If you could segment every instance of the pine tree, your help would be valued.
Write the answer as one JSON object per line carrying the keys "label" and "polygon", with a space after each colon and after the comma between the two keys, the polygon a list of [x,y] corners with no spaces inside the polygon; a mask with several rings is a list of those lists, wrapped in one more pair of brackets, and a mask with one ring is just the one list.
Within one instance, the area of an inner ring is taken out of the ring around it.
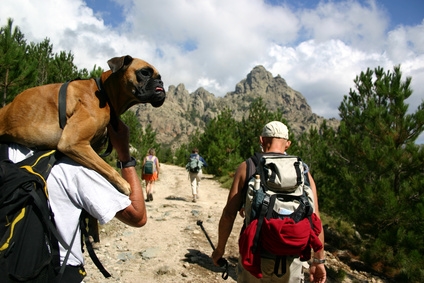
{"label": "pine tree", "polygon": [[405,260],[424,253],[423,227],[424,217],[424,180],[423,176],[424,160],[424,150],[414,142],[424,129],[424,102],[412,113],[408,113],[408,105],[404,102],[413,94],[410,87],[411,77],[403,81],[400,67],[396,66],[392,72],[385,72],[381,67],[361,73],[354,81],[356,90],[350,90],[349,95],[345,96],[339,108],[341,120],[339,131],[329,143],[333,147],[326,149],[332,154],[325,161],[332,164],[332,170],[326,171],[328,180],[334,180],[325,187],[325,195],[332,198],[333,208],[353,221],[360,232],[370,235],[374,238],[367,250],[366,257],[370,262],[382,262],[404,270],[411,276],[420,276],[420,266],[424,263],[422,259],[418,261],[416,266]]}
{"label": "pine tree", "polygon": [[246,159],[253,155],[256,152],[260,152],[260,144],[259,137],[265,124],[272,121],[280,121],[284,123],[289,127],[283,116],[281,111],[273,112],[269,111],[264,103],[262,98],[260,97],[251,102],[249,109],[249,114],[247,118],[243,118],[238,127],[238,134],[241,138],[240,143],[240,154],[243,159]]}
{"label": "pine tree", "polygon": [[152,127],[151,124],[147,124],[142,132],[141,136],[137,137],[141,140],[141,145],[138,149],[142,156],[146,155],[147,151],[151,148],[154,148],[156,152],[156,156],[160,154],[161,148],[160,144],[157,142],[156,137],[156,133]]}
{"label": "pine tree", "polygon": [[321,209],[333,213],[335,210],[335,202],[339,197],[339,191],[326,189],[337,187],[334,185],[334,171],[336,170],[336,166],[333,161],[333,155],[338,153],[334,149],[335,139],[336,133],[332,128],[327,126],[325,121],[320,125],[319,129],[312,128],[307,132],[301,135],[298,142],[294,143],[297,147],[294,153],[291,146],[289,151],[301,157],[304,162],[309,166],[309,170],[313,177],[319,193],[319,204]]}
{"label": "pine tree", "polygon": [[48,83],[61,83],[78,78],[79,74],[77,67],[73,64],[74,56],[71,52],[66,53],[65,51],[60,51],[59,54],[55,54],[53,59],[50,62],[49,66]]}
{"label": "pine tree", "polygon": [[[394,213],[399,212],[399,202],[406,191],[403,187],[405,181],[420,172],[415,169],[422,168],[422,160],[417,159],[421,154],[421,149],[414,142],[424,129],[424,101],[415,113],[407,114],[408,106],[405,101],[412,93],[410,86],[411,78],[407,78],[405,82],[401,81],[400,67],[395,67],[393,73],[386,72],[381,68],[376,68],[374,72],[369,69],[354,80],[357,91],[351,89],[349,96],[345,96],[340,107],[341,124],[337,139],[340,145],[339,156],[339,161],[341,165],[341,176],[348,188],[355,220],[368,220],[370,224],[379,225],[382,229],[393,222],[384,218],[394,216]],[[371,213],[369,207],[379,207],[380,213]]]}
{"label": "pine tree", "polygon": [[37,67],[37,77],[38,77],[33,86],[45,85],[52,82],[49,81],[50,67],[50,63],[53,59],[53,46],[47,38],[40,43],[36,44],[35,43],[31,43],[28,51],[28,55],[34,60]]}
{"label": "pine tree", "polygon": [[160,153],[160,144],[156,140],[156,133],[152,127],[150,123],[146,125],[145,129],[142,128],[138,119],[136,115],[132,110],[127,110],[121,117],[122,121],[129,127],[130,131],[130,136],[129,140],[131,145],[136,151],[132,154],[138,159],[143,159],[147,152],[151,148],[155,148],[156,153],[157,157]]}
{"label": "pine tree", "polygon": [[239,155],[239,146],[241,137],[237,133],[237,124],[232,115],[231,110],[225,108],[218,116],[217,118],[213,119],[207,124],[203,135],[200,136],[200,143],[198,147],[201,154],[206,160],[208,163],[207,169],[209,174],[214,174],[220,177],[229,172],[234,172],[237,166],[242,160]]}
{"label": "pine tree", "polygon": [[24,36],[18,27],[13,28],[13,19],[8,19],[8,24],[0,29],[0,88],[2,95],[2,99],[1,103],[3,107],[12,100],[19,93],[30,86],[32,86],[36,77],[36,65],[31,61],[29,56],[26,56],[28,47],[24,39]]}

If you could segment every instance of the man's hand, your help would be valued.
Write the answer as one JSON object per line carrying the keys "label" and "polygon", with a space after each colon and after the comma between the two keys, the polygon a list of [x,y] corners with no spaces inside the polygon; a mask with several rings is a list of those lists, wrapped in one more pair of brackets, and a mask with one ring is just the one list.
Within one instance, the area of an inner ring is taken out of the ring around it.
{"label": "man's hand", "polygon": [[312,263],[310,267],[310,282],[318,283],[322,283],[326,282],[326,272],[325,265],[323,264],[316,264]]}
{"label": "man's hand", "polygon": [[225,251],[222,251],[218,249],[215,249],[212,254],[212,257],[211,255],[214,265],[219,266],[218,262],[223,256]]}

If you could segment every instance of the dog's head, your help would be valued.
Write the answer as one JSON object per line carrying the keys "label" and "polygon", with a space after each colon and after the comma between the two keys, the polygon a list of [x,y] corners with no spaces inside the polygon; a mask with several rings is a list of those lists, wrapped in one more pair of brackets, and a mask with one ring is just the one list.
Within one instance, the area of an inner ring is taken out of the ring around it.
{"label": "dog's head", "polygon": [[137,103],[149,103],[155,107],[159,107],[164,103],[166,96],[161,76],[155,67],[144,61],[127,55],[128,56],[116,57],[109,60],[108,64],[113,74],[122,72],[120,77],[123,81],[119,82],[125,85],[121,86],[131,93],[136,100],[134,101],[130,99],[131,103],[126,107],[127,109]]}

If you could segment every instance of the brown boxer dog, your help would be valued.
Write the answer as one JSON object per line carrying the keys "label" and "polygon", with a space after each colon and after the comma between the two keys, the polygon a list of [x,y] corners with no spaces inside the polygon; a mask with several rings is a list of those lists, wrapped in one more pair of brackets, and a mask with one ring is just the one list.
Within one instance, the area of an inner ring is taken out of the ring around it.
{"label": "brown boxer dog", "polygon": [[11,103],[0,109],[0,142],[15,142],[31,148],[42,149],[56,149],[80,164],[96,171],[102,175],[122,192],[126,194],[130,194],[130,186],[115,169],[108,165],[93,149],[92,144],[104,139],[107,132],[106,127],[110,121],[117,120],[119,116],[132,106],[141,103],[149,103],[155,107],[160,107],[164,102],[166,96],[160,74],[153,66],[142,60],[128,56],[111,58],[108,62],[110,70],[101,74],[99,84],[94,79],[86,80],[76,80],[69,83],[66,96],[66,124],[62,129],[59,124],[58,103],[58,95],[61,84],[51,84],[28,89],[18,95]]}

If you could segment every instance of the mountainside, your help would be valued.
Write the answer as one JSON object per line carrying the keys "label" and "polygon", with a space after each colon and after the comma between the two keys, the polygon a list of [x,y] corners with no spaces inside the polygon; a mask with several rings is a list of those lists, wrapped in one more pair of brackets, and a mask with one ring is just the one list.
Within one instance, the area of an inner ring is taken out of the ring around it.
{"label": "mountainside", "polygon": [[256,66],[248,75],[235,86],[235,90],[222,97],[217,97],[203,88],[198,89],[192,93],[188,92],[183,84],[169,86],[165,103],[160,108],[154,108],[150,105],[141,104],[132,108],[136,113],[143,128],[149,123],[156,132],[158,142],[176,147],[183,143],[187,143],[189,136],[195,132],[197,128],[203,132],[206,122],[218,116],[225,107],[233,110],[233,116],[237,121],[241,121],[242,117],[247,117],[251,102],[258,97],[262,97],[265,104],[270,111],[282,110],[285,118],[294,134],[298,135],[312,127],[318,127],[325,119],[330,127],[338,127],[339,121],[335,119],[326,119],[313,113],[311,108],[302,94],[288,86],[285,80],[279,74],[275,77],[262,66]]}

